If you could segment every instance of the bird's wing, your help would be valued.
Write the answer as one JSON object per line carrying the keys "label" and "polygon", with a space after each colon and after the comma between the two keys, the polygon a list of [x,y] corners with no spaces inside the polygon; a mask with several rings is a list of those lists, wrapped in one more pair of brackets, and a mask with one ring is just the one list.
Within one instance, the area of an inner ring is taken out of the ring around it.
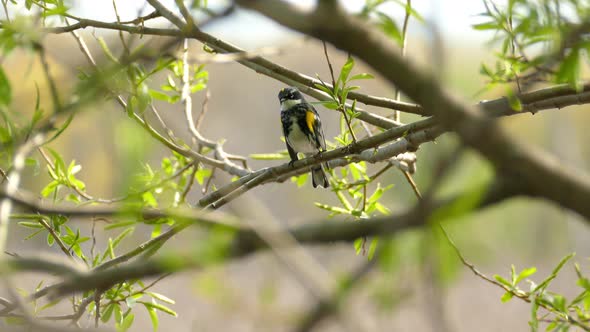
{"label": "bird's wing", "polygon": [[323,131],[322,127],[321,120],[318,113],[315,109],[312,104],[307,104],[306,117],[306,123],[310,131],[315,139],[317,145],[321,151],[326,151],[326,145]]}
{"label": "bird's wing", "polygon": [[298,160],[298,158],[297,154],[294,150],[289,143],[288,139],[288,135],[289,129],[292,125],[292,121],[290,117],[287,113],[288,112],[281,112],[281,119],[283,131],[283,136],[284,134],[285,141],[289,155],[292,161],[294,161]]}

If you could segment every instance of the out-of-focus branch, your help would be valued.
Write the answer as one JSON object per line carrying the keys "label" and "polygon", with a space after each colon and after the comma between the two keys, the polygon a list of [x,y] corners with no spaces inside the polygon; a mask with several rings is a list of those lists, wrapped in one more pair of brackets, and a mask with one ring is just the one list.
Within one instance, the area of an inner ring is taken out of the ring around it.
{"label": "out-of-focus branch", "polygon": [[[478,151],[491,162],[499,172],[521,182],[530,196],[540,196],[576,212],[590,220],[590,176],[580,171],[567,168],[557,159],[532,147],[510,138],[498,125],[482,112],[450,96],[432,76],[416,68],[414,64],[400,56],[398,51],[389,43],[385,42],[383,35],[363,21],[349,15],[341,9],[324,12],[319,9],[312,12],[306,12],[284,1],[265,2],[261,1],[246,1],[240,0],[239,4],[257,11],[286,26],[312,36],[332,43],[337,47],[350,52],[364,61],[390,82],[398,87],[413,100],[419,103],[430,113],[436,116],[444,128],[456,131],[464,143]],[[331,24],[324,24],[329,20]]]}
{"label": "out-of-focus branch", "polygon": [[6,191],[0,191],[0,198],[5,199],[22,208],[43,215],[61,215],[67,217],[84,217],[88,218],[95,217],[110,217],[116,215],[127,215],[135,217],[141,220],[151,220],[163,218],[172,218],[178,221],[199,224],[203,226],[223,226],[229,229],[237,230],[242,227],[236,222],[235,218],[222,212],[206,210],[186,209],[163,210],[150,208],[137,210],[132,207],[114,204],[110,205],[103,205],[89,206],[91,205],[76,206],[49,205],[39,201],[30,194],[20,190],[18,194]]}
{"label": "out-of-focus branch", "polygon": [[[46,295],[57,296],[63,296],[76,292],[97,289],[104,289],[125,280],[143,278],[194,268],[198,268],[218,262],[204,260],[193,252],[187,252],[155,257],[148,260],[138,260],[115,268],[95,269],[88,273],[63,264],[34,258],[20,258],[11,260],[7,262],[13,273],[19,271],[32,271],[53,273],[66,277],[65,281],[46,288],[32,295],[35,298]],[[287,233],[300,243],[307,244],[318,243],[349,242],[364,236],[383,236],[396,234],[407,229],[423,226],[428,222],[430,214],[441,206],[447,205],[457,198],[432,202],[423,201],[407,212],[391,216],[381,217],[365,220],[361,222],[346,222],[331,220],[320,221],[289,229]],[[233,258],[240,258],[260,250],[268,248],[268,243],[259,236],[259,229],[255,231],[247,228],[240,228],[235,231],[234,241],[226,248],[227,252],[223,255],[224,261]],[[512,182],[500,180],[490,186],[478,206],[482,208],[496,203],[519,194],[519,189]],[[81,212],[79,216],[85,216],[85,212]],[[267,230],[268,234],[272,234],[273,230]],[[119,212],[113,209],[112,214]]]}

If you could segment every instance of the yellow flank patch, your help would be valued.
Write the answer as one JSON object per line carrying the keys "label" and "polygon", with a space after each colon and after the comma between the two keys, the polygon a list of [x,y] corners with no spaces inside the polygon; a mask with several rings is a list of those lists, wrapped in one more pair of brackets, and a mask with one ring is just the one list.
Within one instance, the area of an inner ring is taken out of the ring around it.
{"label": "yellow flank patch", "polygon": [[307,111],[306,114],[306,121],[308,128],[311,132],[315,134],[314,129],[315,115],[313,112],[309,111]]}

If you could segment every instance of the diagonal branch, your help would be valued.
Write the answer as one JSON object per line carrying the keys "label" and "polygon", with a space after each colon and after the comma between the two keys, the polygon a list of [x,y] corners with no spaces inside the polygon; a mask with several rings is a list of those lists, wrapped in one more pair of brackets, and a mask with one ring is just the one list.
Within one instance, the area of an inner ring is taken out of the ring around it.
{"label": "diagonal branch", "polygon": [[[576,212],[590,220],[590,176],[583,172],[566,167],[556,158],[511,138],[501,128],[482,112],[471,106],[450,96],[432,76],[420,70],[411,62],[401,57],[398,51],[389,43],[385,42],[384,36],[365,22],[348,15],[341,9],[328,12],[322,11],[320,6],[315,12],[306,12],[284,1],[265,2],[240,0],[239,4],[255,10],[288,27],[328,42],[357,56],[371,66],[391,83],[396,85],[407,95],[437,117],[444,129],[456,131],[464,143],[478,151],[493,164],[500,173],[521,182],[529,195],[543,197]],[[326,25],[328,19],[332,24]]]}

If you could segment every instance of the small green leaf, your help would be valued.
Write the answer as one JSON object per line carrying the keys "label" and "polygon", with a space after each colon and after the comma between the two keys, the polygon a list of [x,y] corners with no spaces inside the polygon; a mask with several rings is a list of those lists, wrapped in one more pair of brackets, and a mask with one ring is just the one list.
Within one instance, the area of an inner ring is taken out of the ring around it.
{"label": "small green leaf", "polygon": [[158,205],[156,200],[154,196],[151,192],[147,191],[142,194],[142,197],[143,201],[147,207],[149,207],[156,208]]}
{"label": "small green leaf", "polygon": [[582,84],[580,79],[581,69],[581,64],[580,49],[578,48],[573,48],[570,52],[564,59],[559,68],[556,75],[556,79],[558,83],[567,83],[574,88],[579,92],[582,88]]}
{"label": "small green leaf", "polygon": [[501,300],[504,304],[505,303],[511,300],[513,296],[513,293],[511,292],[506,292],[502,295]]}
{"label": "small green leaf", "polygon": [[195,177],[199,185],[203,185],[206,178],[210,177],[212,173],[212,170],[208,168],[201,168],[195,173]]}
{"label": "small green leaf", "polygon": [[554,307],[554,308],[563,313],[567,313],[566,304],[566,300],[563,296],[558,294],[554,294],[552,303]]}
{"label": "small green leaf", "polygon": [[325,92],[329,95],[331,96],[333,95],[333,91],[329,88],[328,87],[321,84],[315,84],[315,87]]}
{"label": "small green leaf", "polygon": [[334,206],[330,206],[325,204],[315,202],[314,205],[321,209],[322,209],[338,214],[350,214],[350,211],[347,210],[339,207]]}
{"label": "small green leaf", "polygon": [[490,21],[490,22],[481,23],[473,25],[472,26],[473,29],[478,30],[497,30],[501,28],[501,26],[499,26],[497,22],[494,21]]}
{"label": "small green leaf", "polygon": [[31,228],[39,229],[40,228],[44,228],[40,223],[36,222],[20,221],[22,222],[18,222],[19,225],[24,227]]}
{"label": "small green leaf", "polygon": [[[61,299],[57,299],[47,303],[41,307],[37,310],[39,312],[47,309],[52,307],[61,302]],[[37,291],[39,290],[38,288]]]}
{"label": "small green leaf", "polygon": [[366,73],[361,73],[352,76],[349,81],[357,80],[370,79],[374,79],[374,76],[370,74]]}
{"label": "small green leaf", "polygon": [[12,93],[10,83],[3,69],[0,66],[0,106],[6,106],[10,104],[12,99]]}
{"label": "small green leaf", "polygon": [[512,110],[517,111],[515,112],[520,112],[524,109],[520,100],[512,90],[509,90],[508,93],[508,97],[507,95],[508,102]]}
{"label": "small green leaf", "polygon": [[250,154],[250,158],[257,160],[277,160],[288,159],[289,157],[285,150],[285,153],[276,153],[256,154]]}
{"label": "small green leaf", "polygon": [[118,304],[112,303],[111,303],[104,309],[100,316],[101,316],[100,318],[103,323],[105,323],[109,321],[112,315],[114,307],[119,305]]}
{"label": "small green leaf", "polygon": [[515,284],[517,284],[526,278],[532,275],[537,271],[536,267],[532,267],[525,269],[520,272],[515,281]]}
{"label": "small green leaf", "polygon": [[151,89],[149,90],[150,96],[154,99],[169,102],[170,100],[170,96],[160,91]]}
{"label": "small green leaf", "polygon": [[161,294],[153,292],[146,292],[146,294],[147,294],[154,298],[167,303],[171,304],[175,304],[175,301]]}
{"label": "small green leaf", "polygon": [[300,188],[304,186],[308,178],[308,174],[310,173],[306,173],[298,176],[293,176],[291,179],[291,181],[296,183],[297,187]]}
{"label": "small green leaf", "polygon": [[144,306],[148,312],[151,322],[152,322],[153,330],[155,332],[158,330],[159,322],[157,312],[155,309],[144,304]]}
{"label": "small green leaf", "polygon": [[380,22],[380,26],[384,33],[394,40],[396,44],[401,45],[402,39],[402,34],[396,23],[392,19],[392,18],[385,14],[380,12],[376,12],[377,16]]}
{"label": "small green leaf", "polygon": [[47,243],[49,247],[50,245],[50,247],[54,244],[55,240],[53,236],[49,233],[47,235]]}
{"label": "small green leaf", "polygon": [[131,326],[133,323],[134,319],[134,315],[130,313],[123,319],[123,320],[121,324],[117,326],[117,331],[120,332],[124,332],[128,330]]}
{"label": "small green leaf", "polygon": [[132,233],[135,229],[135,227],[129,227],[119,234],[112,242],[112,248],[114,249],[119,245],[122,240]]}
{"label": "small green leaf", "polygon": [[346,62],[341,69],[338,81],[341,82],[343,86],[348,80],[349,75],[354,66],[355,62],[353,58],[354,57],[349,56]]}
{"label": "small green leaf", "polygon": [[370,260],[372,260],[375,254],[378,243],[379,238],[373,238],[369,247],[367,258]]}
{"label": "small green leaf", "polygon": [[502,284],[508,287],[512,287],[512,284],[510,282],[499,275],[494,275],[494,279],[495,279]]}
{"label": "small green leaf", "polygon": [[138,303],[142,303],[143,304],[147,307],[151,307],[152,308],[160,311],[166,313],[175,317],[177,317],[177,313],[173,310],[161,304],[145,302],[143,301],[138,301]]}
{"label": "small green leaf", "polygon": [[552,275],[557,275],[559,272],[568,261],[575,256],[575,253],[570,253],[572,254],[567,255],[561,259],[557,266],[556,266],[552,272]]}

